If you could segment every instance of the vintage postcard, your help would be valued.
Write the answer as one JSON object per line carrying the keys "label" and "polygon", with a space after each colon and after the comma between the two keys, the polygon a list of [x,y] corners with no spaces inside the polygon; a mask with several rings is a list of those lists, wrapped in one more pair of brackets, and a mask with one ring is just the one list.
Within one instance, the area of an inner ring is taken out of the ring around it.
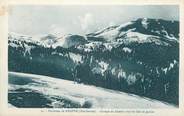
{"label": "vintage postcard", "polygon": [[59,2],[48,2],[28,3],[11,1],[4,4],[1,11],[3,30],[1,41],[1,68],[1,102],[2,112],[0,109],[0,116],[13,115],[73,115],[100,115],[104,114],[115,115],[171,115],[180,116],[183,112],[183,93],[181,87],[183,86],[182,61],[181,47],[182,37],[182,8],[181,1],[172,2],[163,0],[163,2],[149,1],[151,2],[142,1],[142,3],[135,4],[135,2],[126,2],[120,1],[116,3],[112,1],[107,4],[104,2]]}

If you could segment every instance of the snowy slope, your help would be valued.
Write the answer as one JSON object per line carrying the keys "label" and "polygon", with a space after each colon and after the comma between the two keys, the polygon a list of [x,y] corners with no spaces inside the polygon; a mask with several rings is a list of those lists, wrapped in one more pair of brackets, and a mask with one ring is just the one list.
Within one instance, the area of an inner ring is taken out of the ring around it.
{"label": "snowy slope", "polygon": [[[90,108],[175,108],[174,106],[160,102],[161,101],[151,100],[153,99],[144,98],[134,95],[116,91],[106,89],[87,85],[74,83],[73,81],[69,81],[61,79],[52,78],[47,76],[36,75],[30,74],[11,72],[9,72],[9,94],[14,94],[18,93],[18,90],[23,89],[28,89],[24,92],[30,91],[39,93],[44,96],[52,102],[46,105],[48,105],[57,108],[57,107],[62,106],[63,102],[58,101],[59,98],[63,98],[78,105],[82,107],[86,104],[90,104]],[[16,97],[20,100],[25,98],[18,97]],[[57,100],[52,98],[56,98],[57,96]],[[9,103],[11,103],[10,100]]]}
{"label": "snowy slope", "polygon": [[[145,18],[141,18],[136,20],[122,24],[121,25],[108,27],[106,28],[93,33],[88,34],[87,36],[91,37],[102,38],[106,41],[108,42],[117,41],[115,40],[119,38],[123,39],[126,35],[129,38],[133,37],[133,38],[137,37],[139,39],[135,39],[133,40],[138,42],[140,41],[143,42],[150,42],[150,37],[153,38],[158,39],[157,42],[159,39],[159,37],[164,38],[165,38],[170,41],[180,42],[178,40],[179,36],[177,30],[173,30],[177,25],[179,23],[175,22],[158,19],[151,19]],[[144,41],[141,40],[143,37]],[[130,42],[132,42],[131,40]]]}
{"label": "snowy slope", "polygon": [[[71,48],[69,47],[84,45],[85,50],[83,51],[93,51],[90,49],[91,47],[94,49],[102,45],[106,46],[107,49],[111,49],[114,47],[123,43],[125,44],[138,43],[154,43],[158,45],[162,45],[166,46],[170,45],[166,42],[170,41],[173,42],[179,42],[179,35],[176,28],[176,30],[173,30],[173,28],[178,27],[177,22],[166,21],[158,19],[150,19],[144,18],[142,19],[138,19],[134,21],[132,21],[116,26],[107,27],[103,29],[93,33],[87,34],[86,36],[69,34],[59,37],[56,36],[51,34],[46,35],[42,37],[37,37],[37,38],[26,35],[17,34],[13,32],[9,33],[9,41],[10,41],[9,45],[13,47],[20,47],[15,43],[25,42],[30,43],[34,43],[38,45],[41,45],[48,48],[52,47],[54,49],[58,47]],[[90,37],[91,38],[95,39],[95,43],[94,41],[90,41]],[[102,43],[98,41],[103,40],[103,43]]]}
{"label": "snowy slope", "polygon": [[[47,75],[49,76],[56,77],[68,80],[72,80],[76,76],[80,81],[82,83],[90,84],[114,90],[124,91],[140,95],[178,105],[178,100],[179,66],[179,21],[170,21],[158,19],[145,19],[140,19],[116,26],[112,26],[86,35],[78,35],[72,34],[64,35],[60,37],[50,34],[32,37],[14,33],[9,33],[8,40],[8,52],[9,58],[8,66],[9,71],[22,72]],[[76,71],[81,72],[76,75]],[[41,96],[38,93],[36,97]],[[21,95],[25,97],[28,95]]]}

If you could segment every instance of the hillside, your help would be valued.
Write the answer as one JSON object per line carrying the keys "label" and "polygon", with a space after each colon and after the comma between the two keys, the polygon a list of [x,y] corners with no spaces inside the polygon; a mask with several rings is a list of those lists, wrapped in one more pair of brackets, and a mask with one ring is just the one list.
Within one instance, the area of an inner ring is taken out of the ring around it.
{"label": "hillside", "polygon": [[128,22],[129,23],[104,28],[96,32],[89,33],[84,36],[78,35],[67,35],[58,38],[51,35],[45,36],[43,38],[35,40],[30,37],[13,33],[9,34],[8,42],[9,46],[8,54],[9,56],[8,61],[9,71],[38,74],[50,76],[61,79],[70,80],[89,85],[93,85],[105,88],[122,91],[127,93],[131,93],[178,105],[179,67],[179,21],[168,21],[160,19],[150,19],[144,18]]}

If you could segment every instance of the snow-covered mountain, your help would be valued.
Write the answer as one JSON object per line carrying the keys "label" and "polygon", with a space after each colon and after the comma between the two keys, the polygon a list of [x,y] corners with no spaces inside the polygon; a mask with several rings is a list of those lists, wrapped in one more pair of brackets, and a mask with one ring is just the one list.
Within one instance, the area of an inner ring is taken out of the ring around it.
{"label": "snow-covered mountain", "polygon": [[9,46],[9,71],[25,72],[30,73],[46,75],[58,78],[77,81],[81,83],[94,85],[135,94],[152,98],[175,104],[178,104],[179,62],[179,21],[168,21],[160,19],[148,19],[144,18],[128,22],[129,23],[109,27],[83,36],[79,35],[66,35],[62,37],[57,37],[49,34],[38,39],[35,39],[31,37],[10,33],[8,38]]}
{"label": "snow-covered mountain", "polygon": [[[118,39],[126,37],[131,38],[143,38],[147,37],[148,38],[152,35],[153,38],[161,36],[162,38],[166,38],[169,40],[174,40],[178,41],[179,35],[179,29],[172,29],[175,28],[178,26],[178,22],[176,21],[167,21],[160,19],[151,19],[143,18],[141,19],[140,19],[116,26],[109,27],[102,30],[98,31],[97,32],[88,34],[89,38],[91,36],[93,37],[102,38],[106,40],[107,41],[115,41]],[[137,40],[140,41],[140,39]],[[142,35],[143,34],[145,35]]]}
{"label": "snow-covered mountain", "polygon": [[[68,48],[73,46],[77,46],[86,43],[84,46],[88,47],[93,44],[94,45],[98,46],[99,44],[103,44],[107,48],[115,46],[118,44],[122,44],[122,43],[126,44],[135,43],[152,43],[165,45],[169,45],[169,42],[179,42],[179,29],[176,28],[180,25],[177,21],[167,21],[160,19],[152,19],[142,18],[144,19],[140,19],[116,26],[111,26],[93,33],[88,34],[85,36],[76,35],[68,34],[70,35],[65,35],[62,37],[58,37],[54,35],[50,34],[44,36],[36,40],[40,40],[39,42],[46,47],[53,47],[55,48],[59,46],[62,47]],[[36,41],[31,37],[24,35],[19,35],[15,33],[9,33],[9,40],[13,41],[18,39],[18,40],[27,42],[38,43],[38,41]],[[34,41],[31,40],[33,39]]]}
{"label": "snow-covered mountain", "polygon": [[56,43],[57,41],[57,37],[51,34],[49,34],[40,38],[40,42],[44,44],[44,45],[49,47]]}

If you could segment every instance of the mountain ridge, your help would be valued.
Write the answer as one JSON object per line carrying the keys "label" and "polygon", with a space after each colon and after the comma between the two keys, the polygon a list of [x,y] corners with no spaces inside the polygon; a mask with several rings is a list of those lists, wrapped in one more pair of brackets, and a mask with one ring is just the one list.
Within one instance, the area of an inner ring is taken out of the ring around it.
{"label": "mountain ridge", "polygon": [[77,81],[77,82],[122,91],[152,98],[178,105],[179,64],[179,22],[175,21],[167,21],[159,19],[138,19],[128,23],[100,30],[100,31],[91,33],[84,36],[78,35],[68,35],[62,38],[56,38],[57,42],[49,45],[40,41],[34,41],[26,40],[27,37],[15,37],[9,36],[8,42],[9,44],[8,54],[9,53],[8,61],[9,71],[12,71],[45,75],[68,80]]}

